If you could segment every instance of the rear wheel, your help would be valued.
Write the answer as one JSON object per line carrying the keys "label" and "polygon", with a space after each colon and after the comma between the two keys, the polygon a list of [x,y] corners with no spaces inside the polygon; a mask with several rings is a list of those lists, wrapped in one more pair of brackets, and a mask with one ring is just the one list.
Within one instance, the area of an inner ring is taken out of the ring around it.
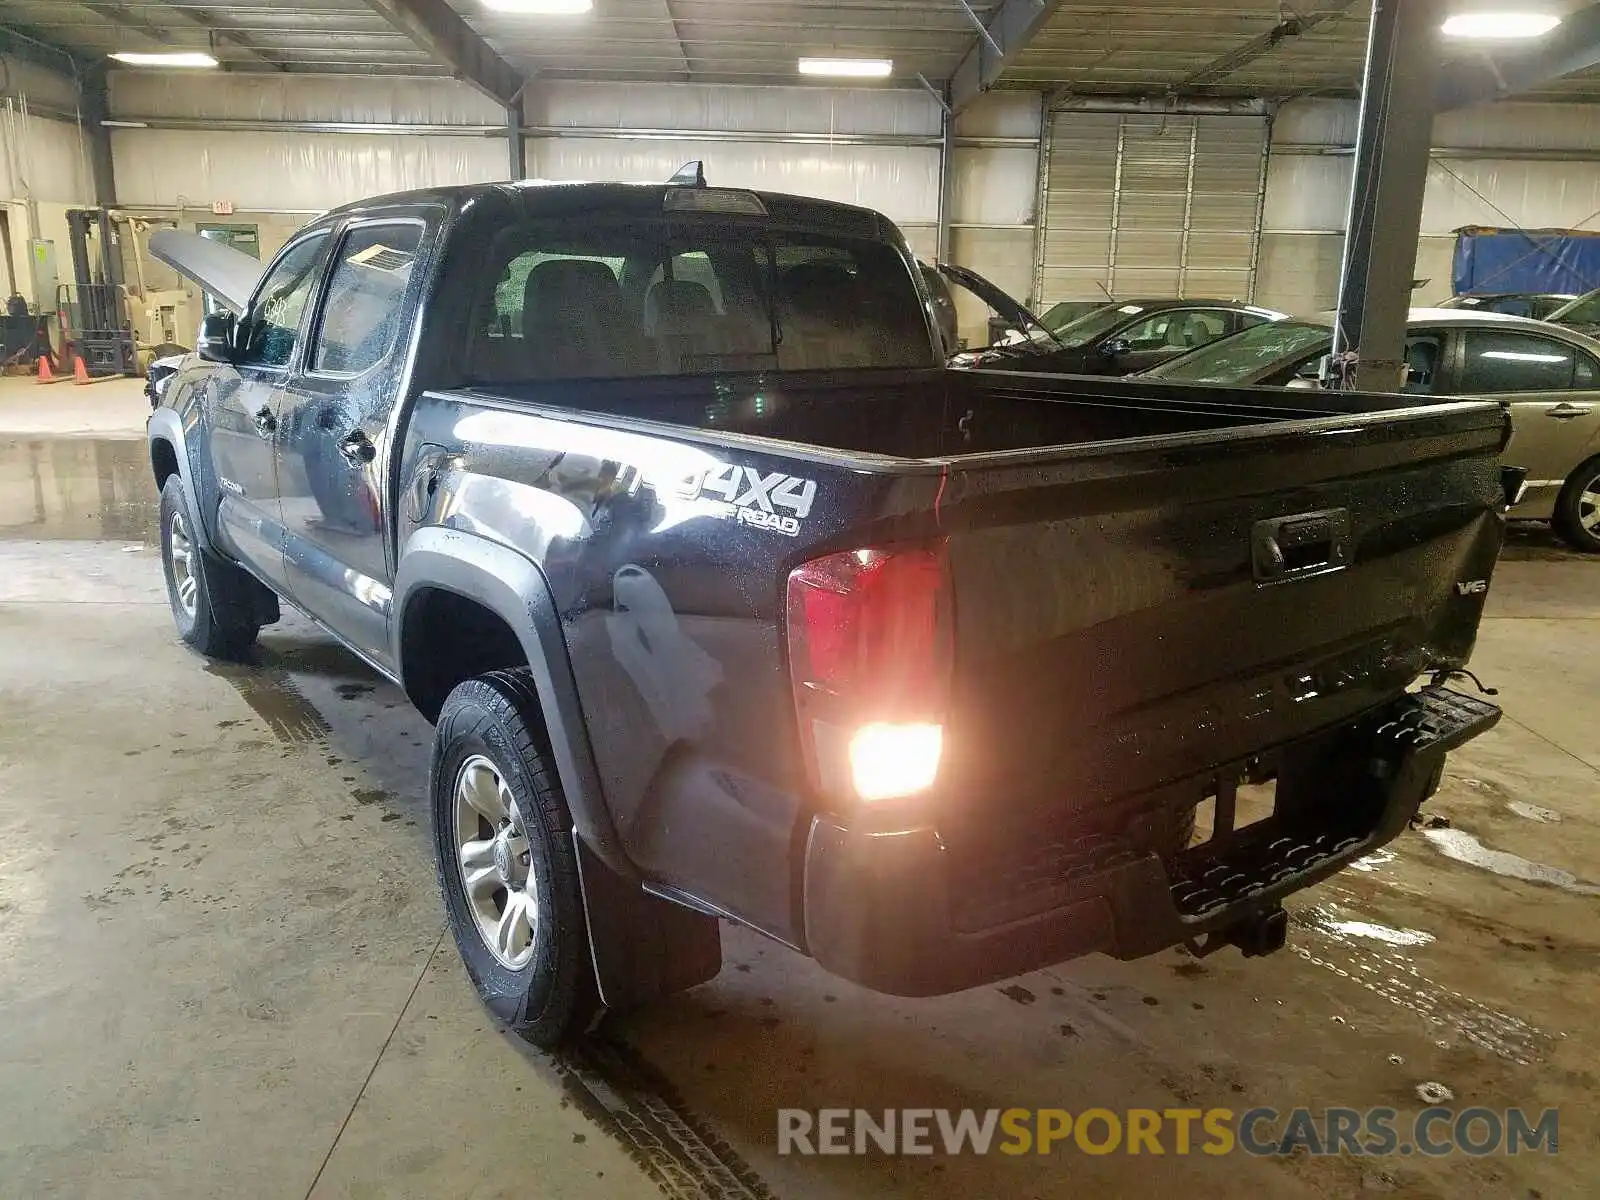
{"label": "rear wheel", "polygon": [[1600,456],[1584,463],[1569,477],[1556,502],[1553,521],[1556,532],[1575,548],[1590,553],[1600,553]]}
{"label": "rear wheel", "polygon": [[599,1007],[572,835],[572,820],[543,742],[537,697],[528,671],[497,671],[458,685],[447,697],[437,723],[431,777],[432,814],[438,876],[451,930],[469,974],[489,1009],[521,1038],[548,1048],[588,1027]]}
{"label": "rear wheel", "polygon": [[261,586],[233,566],[206,552],[198,541],[195,524],[178,474],[170,475],[162,488],[160,508],[161,550],[171,610],[181,639],[205,656],[235,660],[245,655],[257,637],[262,623],[255,619],[257,597],[247,590]]}

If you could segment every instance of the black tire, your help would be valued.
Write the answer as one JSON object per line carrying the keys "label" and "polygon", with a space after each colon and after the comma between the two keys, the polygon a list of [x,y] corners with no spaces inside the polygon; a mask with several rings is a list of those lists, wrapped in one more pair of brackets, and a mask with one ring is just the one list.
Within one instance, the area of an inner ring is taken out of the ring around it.
{"label": "black tire", "polygon": [[244,658],[257,638],[261,625],[260,584],[236,567],[201,549],[197,534],[198,525],[188,506],[181,479],[175,474],[168,477],[160,494],[160,528],[162,559],[172,614],[182,641],[208,657],[233,660]]}
{"label": "black tire", "polygon": [[1584,552],[1600,554],[1600,457],[1595,457],[1580,465],[1569,477],[1557,499],[1552,522],[1556,532],[1574,548]]}
{"label": "black tire", "polygon": [[[460,684],[447,696],[437,722],[430,777],[431,804],[437,874],[450,926],[465,966],[487,1008],[514,1033],[539,1047],[550,1048],[586,1030],[600,1008],[582,900],[570,814],[543,738],[537,695],[529,671],[495,671]],[[529,859],[527,873],[538,902],[539,922],[531,936],[529,961],[519,967],[508,966],[489,946],[467,892],[457,847],[457,785],[467,764],[480,756],[491,764],[512,794],[526,839]]]}

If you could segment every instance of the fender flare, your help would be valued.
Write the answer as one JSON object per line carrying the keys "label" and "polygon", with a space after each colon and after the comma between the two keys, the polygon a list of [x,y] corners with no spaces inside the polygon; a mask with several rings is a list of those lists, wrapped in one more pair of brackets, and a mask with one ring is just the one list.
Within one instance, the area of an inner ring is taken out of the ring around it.
{"label": "fender flare", "polygon": [[634,882],[640,875],[626,854],[605,800],[554,598],[542,569],[524,554],[500,542],[458,530],[431,525],[414,533],[402,548],[395,579],[390,660],[403,672],[402,639],[411,599],[421,590],[442,589],[480,604],[503,619],[517,637],[534,677],[557,771],[577,834],[607,868]]}
{"label": "fender flare", "polygon": [[157,441],[166,441],[172,444],[178,463],[178,476],[196,526],[195,534],[203,549],[212,553],[217,553],[211,534],[210,525],[200,504],[182,420],[178,413],[171,408],[157,407],[147,421],[147,448],[152,454]]}

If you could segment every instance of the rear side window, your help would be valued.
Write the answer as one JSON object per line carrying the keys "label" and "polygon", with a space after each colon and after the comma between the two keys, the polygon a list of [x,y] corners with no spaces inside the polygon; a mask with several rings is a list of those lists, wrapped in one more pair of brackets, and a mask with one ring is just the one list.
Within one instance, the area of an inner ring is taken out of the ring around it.
{"label": "rear side window", "polygon": [[1489,394],[1565,390],[1573,387],[1581,354],[1574,348],[1555,340],[1525,333],[1496,330],[1467,330],[1464,334],[1464,356],[1459,391],[1468,394]]}
{"label": "rear side window", "polygon": [[397,339],[406,295],[423,230],[422,224],[408,221],[356,227],[344,236],[331,276],[321,324],[312,358],[312,371],[354,375],[370,368],[386,358]]}

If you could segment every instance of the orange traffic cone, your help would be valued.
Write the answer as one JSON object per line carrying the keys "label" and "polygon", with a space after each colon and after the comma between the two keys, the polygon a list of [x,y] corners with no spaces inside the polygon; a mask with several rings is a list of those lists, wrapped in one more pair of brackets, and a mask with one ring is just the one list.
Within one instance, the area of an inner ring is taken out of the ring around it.
{"label": "orange traffic cone", "polygon": [[50,355],[42,354],[37,358],[38,375],[37,382],[42,385],[63,382],[54,373],[50,364]]}
{"label": "orange traffic cone", "polygon": [[88,374],[85,361],[81,355],[74,355],[74,381],[76,385],[86,385],[92,382]]}

